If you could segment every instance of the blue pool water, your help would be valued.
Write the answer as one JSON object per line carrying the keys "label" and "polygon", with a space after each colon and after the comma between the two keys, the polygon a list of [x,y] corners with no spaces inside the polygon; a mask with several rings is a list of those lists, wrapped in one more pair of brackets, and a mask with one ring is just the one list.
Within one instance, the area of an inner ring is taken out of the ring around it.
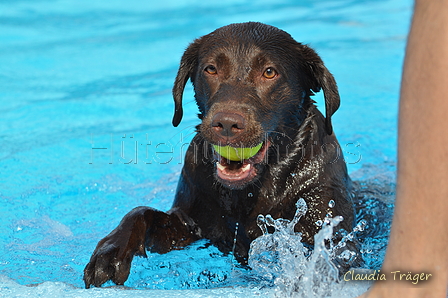
{"label": "blue pool water", "polygon": [[[126,285],[140,291],[122,291],[115,289],[82,290],[82,271],[98,241],[114,228],[128,211],[137,206],[145,205],[164,210],[170,209],[182,161],[182,156],[198,122],[191,87],[186,90],[183,122],[177,129],[171,126],[173,107],[171,88],[182,52],[192,40],[228,23],[250,21],[259,21],[276,26],[290,33],[295,39],[316,49],[338,82],[342,103],[333,120],[335,131],[343,148],[351,175],[361,189],[363,199],[358,204],[359,216],[368,221],[363,248],[367,268],[379,269],[384,253],[393,206],[397,115],[400,76],[412,6],[411,0],[320,0],[248,1],[238,0],[214,2],[169,0],[159,1],[16,0],[0,0],[0,297],[40,296],[45,297],[110,297],[145,296],[150,289],[163,290],[198,289],[188,296],[232,296],[269,295],[280,288],[259,286],[245,269],[238,268],[230,257],[225,257],[205,242],[199,242],[186,250],[173,252],[163,256],[151,254],[148,259],[135,258],[130,278]],[[156,291],[151,294],[171,297],[185,294],[177,291]],[[323,106],[321,95],[316,95],[319,106]],[[361,291],[363,286],[353,285]]]}

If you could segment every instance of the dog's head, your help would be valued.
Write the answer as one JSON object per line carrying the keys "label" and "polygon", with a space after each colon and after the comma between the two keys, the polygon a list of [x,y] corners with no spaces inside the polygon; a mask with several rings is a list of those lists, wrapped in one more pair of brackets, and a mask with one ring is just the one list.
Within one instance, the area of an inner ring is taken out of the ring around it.
{"label": "dog's head", "polygon": [[[271,141],[270,135],[284,132],[289,128],[298,129],[306,115],[306,110],[312,101],[309,97],[323,88],[326,110],[325,129],[328,134],[332,134],[331,116],[339,108],[339,96],[335,80],[314,50],[296,41],[287,33],[277,28],[259,23],[250,22],[225,26],[196,40],[188,47],[183,55],[173,90],[175,105],[173,125],[177,126],[182,118],[182,95],[186,83],[190,78],[194,86],[196,100],[202,121],[197,130],[209,144],[221,146],[215,148],[217,178],[223,185],[233,188],[240,188],[256,179],[260,171]],[[239,149],[231,153],[223,154],[224,150],[232,150],[232,146]],[[235,154],[240,156],[240,160],[233,161]]]}

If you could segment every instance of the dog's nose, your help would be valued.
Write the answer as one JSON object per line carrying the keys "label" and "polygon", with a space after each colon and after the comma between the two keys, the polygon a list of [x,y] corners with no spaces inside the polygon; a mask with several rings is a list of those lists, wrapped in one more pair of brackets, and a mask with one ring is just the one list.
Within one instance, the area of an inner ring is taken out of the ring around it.
{"label": "dog's nose", "polygon": [[234,113],[219,112],[214,115],[212,119],[211,127],[212,126],[214,132],[221,137],[226,137],[224,138],[230,139],[234,138],[244,131],[246,126],[245,119],[242,115]]}

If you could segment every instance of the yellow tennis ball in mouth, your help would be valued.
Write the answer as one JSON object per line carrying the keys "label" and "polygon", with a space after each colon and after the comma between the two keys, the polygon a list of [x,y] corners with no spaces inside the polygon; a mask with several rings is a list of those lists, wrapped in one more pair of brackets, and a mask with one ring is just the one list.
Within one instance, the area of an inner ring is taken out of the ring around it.
{"label": "yellow tennis ball in mouth", "polygon": [[252,157],[256,154],[258,153],[262,146],[262,142],[256,146],[255,147],[245,148],[226,146],[221,146],[213,145],[214,148],[217,153],[227,159],[233,161],[240,161]]}

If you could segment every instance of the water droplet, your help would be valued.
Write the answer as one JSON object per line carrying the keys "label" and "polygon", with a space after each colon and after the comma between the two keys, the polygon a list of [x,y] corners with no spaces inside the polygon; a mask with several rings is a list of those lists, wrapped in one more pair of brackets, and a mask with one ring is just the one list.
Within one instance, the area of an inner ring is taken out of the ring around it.
{"label": "water droplet", "polygon": [[250,198],[254,197],[253,196],[253,193],[249,193],[246,195]]}
{"label": "water droplet", "polygon": [[302,198],[300,198],[296,203],[296,213],[295,213],[293,221],[299,222],[297,221],[299,221],[301,217],[305,215],[308,209],[307,205],[304,199]]}
{"label": "water droplet", "polygon": [[338,257],[338,258],[344,260],[346,262],[351,262],[356,257],[356,253],[352,251],[348,250],[344,250]]}
{"label": "water droplet", "polygon": [[334,200],[330,200],[328,204],[329,207],[332,208],[335,206],[335,201]]}
{"label": "water droplet", "polygon": [[275,221],[271,215],[269,214],[265,216],[266,223],[269,227],[270,226],[274,227],[275,225]]}
{"label": "water droplet", "polygon": [[319,220],[314,223],[318,226],[322,226],[323,222],[322,220]]}
{"label": "water droplet", "polygon": [[355,232],[362,231],[360,232],[364,231],[364,230],[367,225],[367,221],[363,219],[363,220],[360,221],[356,226],[353,231]]}
{"label": "water droplet", "polygon": [[236,222],[235,229],[234,240],[232,250],[232,255],[235,255],[235,251],[237,239],[239,224],[240,223]]}
{"label": "water droplet", "polygon": [[264,216],[260,214],[259,216],[258,214],[257,220],[257,224],[261,230],[264,236],[265,235],[268,233],[268,232],[266,224],[266,221]]}

